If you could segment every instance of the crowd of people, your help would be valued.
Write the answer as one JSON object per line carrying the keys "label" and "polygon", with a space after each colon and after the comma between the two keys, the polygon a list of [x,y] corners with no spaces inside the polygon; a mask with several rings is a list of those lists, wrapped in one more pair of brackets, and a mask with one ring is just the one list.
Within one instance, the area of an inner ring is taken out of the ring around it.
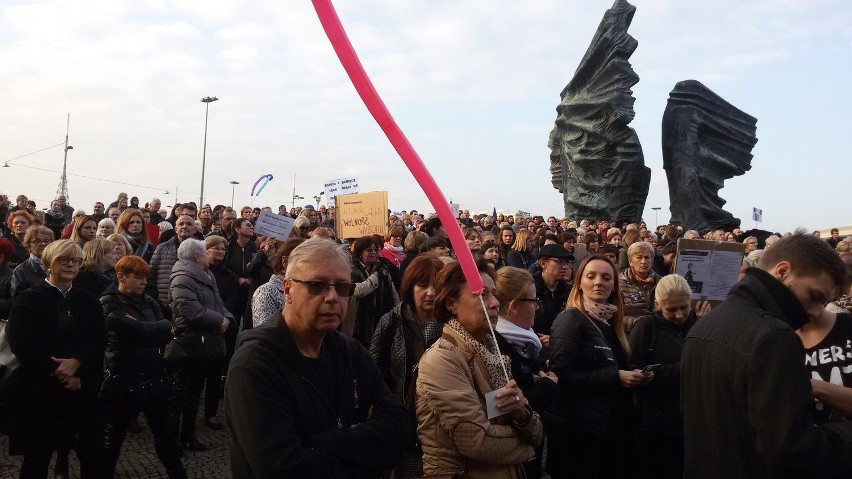
{"label": "crowd of people", "polygon": [[[296,219],[288,240],[256,235],[254,228],[263,208],[176,204],[167,212],[156,197],[144,204],[122,192],[112,204],[94,203],[91,215],[71,207],[61,195],[42,213],[23,194],[0,208],[4,238],[0,240],[0,319],[8,319],[3,335],[20,364],[12,414],[0,414],[0,429],[10,436],[10,453],[24,455],[19,477],[43,479],[56,452],[55,473],[67,476],[68,451],[75,450],[83,477],[113,477],[126,433],[139,428],[138,415],[143,413],[153,434],[156,453],[170,477],[186,477],[182,454],[205,450],[195,431],[204,392],[203,427],[230,431],[232,477],[543,477],[620,477],[628,474],[664,477],[848,477],[852,472],[852,428],[842,422],[852,411],[852,295],[849,289],[852,239],[841,238],[836,228],[825,241],[816,234],[728,230],[694,231],[679,226],[534,216],[458,214],[468,251],[455,251],[440,218],[411,211],[389,213],[387,234],[338,239],[334,207],[278,208],[278,213]],[[745,252],[737,284],[724,302],[694,301],[690,278],[673,273],[679,238],[743,243]],[[457,255],[473,255],[484,287],[479,295],[470,290]],[[223,398],[225,425],[217,419]]]}

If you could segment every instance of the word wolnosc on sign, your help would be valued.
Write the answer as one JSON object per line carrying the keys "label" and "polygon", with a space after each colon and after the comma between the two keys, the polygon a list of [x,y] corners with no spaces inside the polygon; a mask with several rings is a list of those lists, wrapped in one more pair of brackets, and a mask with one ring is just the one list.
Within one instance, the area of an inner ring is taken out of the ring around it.
{"label": "word wolnosc on sign", "polygon": [[347,195],[337,195],[336,200],[336,226],[339,238],[356,238],[369,235],[386,235],[388,226],[388,219],[387,208],[388,202],[386,190],[373,192]]}

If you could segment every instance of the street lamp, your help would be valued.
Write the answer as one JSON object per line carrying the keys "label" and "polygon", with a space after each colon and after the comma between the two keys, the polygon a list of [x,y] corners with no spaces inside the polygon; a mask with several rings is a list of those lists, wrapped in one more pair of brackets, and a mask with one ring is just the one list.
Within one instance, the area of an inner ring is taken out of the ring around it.
{"label": "street lamp", "polygon": [[655,227],[657,227],[659,226],[658,217],[658,211],[662,208],[660,207],[652,207],[651,209],[655,211]]}
{"label": "street lamp", "polygon": [[319,208],[319,204],[322,196],[324,195],[324,190],[317,195],[313,196],[313,197],[315,200],[316,204],[316,208]]}
{"label": "street lamp", "polygon": [[233,208],[234,202],[234,194],[235,186],[241,183],[234,180],[233,179],[230,183],[232,186],[232,195],[231,208]]}
{"label": "street lamp", "polygon": [[206,96],[200,100],[206,104],[205,123],[204,135],[203,158],[202,164],[201,187],[199,203],[198,207],[201,208],[204,204],[204,185],[205,179],[206,157],[207,131],[208,120],[209,112],[209,105],[210,103],[218,100],[218,98],[214,96],[215,97]]}

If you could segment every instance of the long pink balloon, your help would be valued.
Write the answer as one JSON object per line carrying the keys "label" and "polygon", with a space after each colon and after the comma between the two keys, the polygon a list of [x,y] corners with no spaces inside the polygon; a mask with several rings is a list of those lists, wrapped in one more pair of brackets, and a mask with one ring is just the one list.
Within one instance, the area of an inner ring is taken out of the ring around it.
{"label": "long pink balloon", "polygon": [[470,288],[475,294],[480,294],[483,289],[482,279],[476,267],[474,259],[453,213],[444,195],[416,152],[391,115],[372,84],[358,58],[333,7],[330,0],[311,0],[323,27],[338,57],[362,100],[429,199],[447,232]]}

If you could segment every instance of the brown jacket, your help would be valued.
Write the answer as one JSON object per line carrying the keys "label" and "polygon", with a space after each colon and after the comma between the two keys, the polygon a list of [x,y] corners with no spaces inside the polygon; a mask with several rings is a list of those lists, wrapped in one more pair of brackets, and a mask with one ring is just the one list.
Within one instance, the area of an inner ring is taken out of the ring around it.
{"label": "brown jacket", "polygon": [[425,477],[465,473],[467,479],[490,478],[524,478],[521,464],[534,458],[534,447],[541,443],[543,435],[542,422],[537,414],[533,412],[529,424],[522,428],[515,425],[507,414],[488,421],[483,393],[491,391],[485,366],[452,330],[444,327],[444,334],[421,358],[416,386],[416,406],[418,421],[418,436],[422,446]]}

